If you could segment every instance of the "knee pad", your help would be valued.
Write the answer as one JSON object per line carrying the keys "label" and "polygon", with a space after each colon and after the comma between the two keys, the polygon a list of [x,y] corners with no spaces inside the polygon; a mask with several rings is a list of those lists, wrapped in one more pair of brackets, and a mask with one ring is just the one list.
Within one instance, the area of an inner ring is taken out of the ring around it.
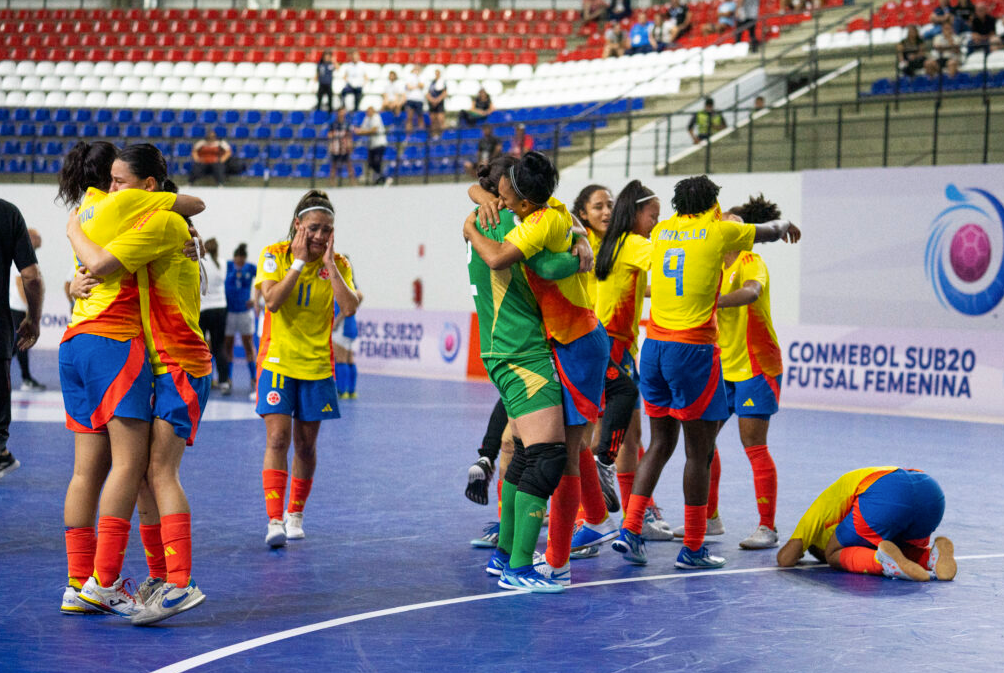
{"label": "knee pad", "polygon": [[520,439],[514,437],[514,451],[513,456],[506,470],[504,480],[513,485],[518,487],[528,464],[527,450]]}
{"label": "knee pad", "polygon": [[637,386],[627,374],[617,369],[620,373],[615,379],[607,381],[605,389],[606,404],[603,417],[600,434],[600,439],[595,451],[599,455],[606,455],[610,463],[617,457],[619,449],[630,423],[639,393]]}
{"label": "knee pad", "polygon": [[528,460],[527,465],[519,482],[519,490],[545,500],[551,496],[560,482],[567,460],[567,452],[566,443],[541,443],[532,445],[526,449]]}

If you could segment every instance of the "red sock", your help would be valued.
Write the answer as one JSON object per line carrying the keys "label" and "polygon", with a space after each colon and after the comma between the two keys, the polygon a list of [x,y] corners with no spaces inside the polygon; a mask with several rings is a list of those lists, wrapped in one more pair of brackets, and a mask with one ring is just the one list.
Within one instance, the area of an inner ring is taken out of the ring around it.
{"label": "red sock", "polygon": [[882,566],[875,558],[875,550],[863,547],[847,547],[840,550],[839,555],[839,563],[848,572],[860,573],[878,575],[882,575]]}
{"label": "red sock", "polygon": [[290,496],[288,510],[291,513],[303,512],[305,504],[310,492],[312,485],[312,479],[301,479],[294,477],[291,480]]}
{"label": "red sock", "polygon": [[617,477],[621,495],[621,507],[623,512],[627,513],[635,476],[634,472],[628,473],[617,473]]}
{"label": "red sock", "polygon": [[265,496],[266,509],[269,519],[282,519],[285,502],[285,495],[287,476],[287,471],[268,469],[263,469],[262,474],[262,480]]}
{"label": "red sock", "polygon": [[757,506],[760,516],[760,524],[775,530],[776,495],[777,491],[777,476],[776,467],[766,445],[760,445],[745,448],[746,453],[750,461],[753,472],[755,494],[757,499]]}
{"label": "red sock", "polygon": [[930,553],[930,547],[925,547],[915,546],[911,544],[904,544],[901,548],[902,551],[907,558],[915,562],[924,568],[928,568]]}
{"label": "red sock", "polygon": [[596,464],[591,451],[579,451],[579,457],[581,504],[584,514],[584,518],[587,523],[594,524],[601,523],[608,515],[598,475]]}
{"label": "red sock", "polygon": [[546,554],[547,561],[553,568],[560,568],[568,561],[573,530],[580,497],[580,477],[572,475],[563,475],[559,484],[551,498],[550,513]]}
{"label": "red sock", "polygon": [[94,560],[97,543],[93,527],[80,527],[78,528],[66,528],[64,536],[66,545],[68,569],[68,578],[78,581],[82,587],[94,570]]}
{"label": "red sock", "polygon": [[100,585],[104,587],[110,587],[119,577],[123,564],[131,526],[130,521],[110,516],[100,516],[98,523],[98,533],[97,544],[94,561],[94,574],[97,578]]}
{"label": "red sock", "polygon": [[642,530],[645,510],[652,505],[653,501],[651,497],[647,497],[632,493],[629,502],[629,506],[625,511],[625,517],[623,527],[636,534],[640,535]]}
{"label": "red sock", "polygon": [[717,515],[718,510],[719,488],[719,484],[721,472],[721,467],[719,453],[716,446],[710,469],[709,496],[708,495],[707,512],[712,519]]}
{"label": "red sock", "polygon": [[698,551],[703,544],[707,527],[707,518],[709,509],[707,505],[697,506],[685,505],[685,517],[684,521],[685,529],[683,544],[693,551]]}
{"label": "red sock", "polygon": [[142,523],[139,527],[141,539],[149,569],[150,577],[163,579],[167,578],[167,570],[164,545],[162,539],[161,524],[148,525]]}
{"label": "red sock", "polygon": [[188,586],[190,580],[192,564],[191,547],[191,513],[178,513],[161,516],[161,527],[167,571],[166,581],[181,587]]}

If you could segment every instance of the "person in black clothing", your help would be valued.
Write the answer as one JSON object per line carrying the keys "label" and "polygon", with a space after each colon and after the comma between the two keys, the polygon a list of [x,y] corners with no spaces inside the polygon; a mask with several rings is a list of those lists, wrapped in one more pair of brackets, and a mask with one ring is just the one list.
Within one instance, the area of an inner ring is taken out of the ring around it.
{"label": "person in black clothing", "polygon": [[688,130],[695,144],[708,139],[714,134],[726,128],[726,124],[723,115],[715,109],[714,100],[710,97],[705,99],[704,108],[694,114],[689,123]]}
{"label": "person in black clothing", "polygon": [[471,109],[461,111],[459,115],[461,122],[472,127],[486,119],[494,110],[491,98],[484,88],[481,88],[472,103]]}
{"label": "person in black clothing", "polygon": [[322,108],[322,103],[325,97],[327,98],[327,110],[329,113],[333,111],[333,91],[332,86],[335,66],[332,60],[331,52],[325,51],[322,55],[317,67],[317,72],[315,77],[318,83],[317,106],[319,112]]}
{"label": "person in black clothing", "polygon": [[688,7],[678,0],[672,0],[667,13],[671,25],[666,40],[668,44],[673,44],[677,42],[690,31],[691,25],[691,19]]}
{"label": "person in black clothing", "polygon": [[927,59],[926,45],[916,25],[910,25],[907,30],[907,36],[897,45],[898,61],[898,66],[907,77],[912,77],[923,67]]}
{"label": "person in black clothing", "polygon": [[[14,273],[10,273],[10,281],[12,286],[10,292],[11,304],[11,314],[14,326],[20,325],[27,316],[27,306],[25,294],[19,276]],[[31,376],[29,354],[27,350],[21,350],[16,353],[21,373],[21,392],[40,392],[46,390],[46,386],[36,380]],[[41,237],[37,230],[29,228],[28,233],[33,249],[38,249],[42,242]]]}
{"label": "person in black clothing", "polygon": [[498,137],[494,135],[492,127],[486,124],[482,128],[483,133],[477,144],[477,156],[473,162],[469,160],[464,162],[465,168],[469,174],[476,175],[477,169],[490,163],[495,158],[501,154],[502,144]]}
{"label": "person in black clothing", "polygon": [[969,53],[980,50],[985,52],[997,50],[1002,46],[1001,38],[996,35],[996,28],[997,18],[990,13],[987,4],[981,3],[976,5],[975,12],[971,22],[971,35],[969,47]]}
{"label": "person in black clothing", "polygon": [[17,327],[18,338],[16,346],[19,351],[24,351],[34,346],[38,339],[44,288],[37,261],[23,216],[16,206],[0,198],[0,302],[4,304],[0,308],[0,478],[21,465],[7,449],[11,417],[10,360],[15,350],[14,327],[9,304],[9,290],[10,270],[12,263],[20,273],[28,310],[25,317]]}
{"label": "person in black clothing", "polygon": [[971,32],[972,28],[972,20],[975,14],[975,7],[972,0],[959,0],[955,7],[953,29],[954,27],[956,35]]}

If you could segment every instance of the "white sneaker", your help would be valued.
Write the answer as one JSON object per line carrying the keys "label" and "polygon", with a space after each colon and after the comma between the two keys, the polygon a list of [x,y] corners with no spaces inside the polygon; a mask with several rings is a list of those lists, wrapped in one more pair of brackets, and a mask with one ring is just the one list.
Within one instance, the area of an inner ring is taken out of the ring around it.
{"label": "white sneaker", "polygon": [[570,561],[568,561],[560,568],[554,568],[547,562],[545,554],[535,551],[533,558],[533,569],[541,576],[561,586],[569,586],[571,582]]}
{"label": "white sneaker", "polygon": [[656,506],[652,505],[645,510],[641,535],[648,541],[671,541],[675,537],[674,532],[669,525],[662,517],[660,511]]}
{"label": "white sneaker", "polygon": [[124,580],[121,576],[109,587],[101,587],[96,578],[91,576],[83,587],[79,595],[80,599],[104,612],[128,618],[137,613],[140,609],[132,595],[124,587]]}
{"label": "white sneaker", "polygon": [[[707,528],[704,536],[713,536],[722,535],[725,533],[725,529],[720,517],[721,516],[715,516],[715,517],[707,519]],[[679,526],[672,529],[674,536],[682,539],[685,534],[685,526]]]}
{"label": "white sneaker", "polygon": [[755,531],[748,537],[739,543],[740,548],[749,550],[773,548],[779,546],[779,537],[777,531],[770,528],[764,525],[759,525]]}
{"label": "white sneaker", "polygon": [[192,580],[187,587],[180,588],[172,583],[164,583],[158,592],[151,597],[147,605],[143,606],[141,611],[132,616],[131,621],[133,625],[148,625],[193,608],[205,601],[206,597]]}
{"label": "white sneaker", "polygon": [[219,389],[220,394],[224,396],[229,396],[232,392],[232,386],[231,382],[227,381],[220,384]]}
{"label": "white sneaker", "polygon": [[268,525],[267,534],[264,542],[272,548],[285,546],[286,542],[286,531],[282,520],[276,519],[271,519]]}
{"label": "white sneaker", "polygon": [[303,512],[286,512],[285,519],[285,530],[286,540],[305,539],[305,534],[303,528]]}
{"label": "white sneaker", "polygon": [[65,587],[60,610],[62,614],[105,614],[103,611],[82,600],[79,596],[81,590],[71,584]]}
{"label": "white sneaker", "polygon": [[139,586],[135,593],[135,598],[138,603],[144,605],[148,602],[150,598],[156,594],[164,584],[165,580],[161,578],[156,578],[148,576]]}
{"label": "white sneaker", "polygon": [[926,582],[932,580],[929,571],[905,556],[899,548],[892,541],[884,540],[879,543],[874,559],[881,564],[883,575],[890,578]]}

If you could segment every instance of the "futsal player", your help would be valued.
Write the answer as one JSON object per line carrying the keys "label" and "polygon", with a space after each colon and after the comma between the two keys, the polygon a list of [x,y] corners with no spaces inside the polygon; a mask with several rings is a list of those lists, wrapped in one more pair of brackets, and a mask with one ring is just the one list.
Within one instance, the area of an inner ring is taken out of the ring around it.
{"label": "futsal player", "polygon": [[790,540],[778,551],[777,562],[782,567],[795,566],[806,550],[835,569],[915,581],[952,580],[957,572],[953,543],[946,537],[936,537],[930,546],[930,538],[942,520],[945,506],[944,494],[937,481],[922,471],[889,466],[863,468],[846,473],[822,492],[801,518]]}
{"label": "futsal player", "polygon": [[[184,244],[191,238],[188,222],[177,214],[162,209],[149,212],[102,247],[77,231],[70,232],[76,254],[83,264],[98,275],[120,271],[136,274],[146,351],[153,371],[153,419],[149,440],[149,462],[139,493],[141,536],[152,563],[151,577],[142,587],[142,609],[131,617],[133,625],[151,624],[200,605],[206,598],[192,579],[191,516],[188,501],[179,477],[180,463],[186,447],[193,444],[209,394],[212,370],[211,356],[199,326],[200,306],[200,265],[183,254]],[[172,192],[177,189],[167,177],[167,163],[157,147],[144,143],[122,148],[112,166],[111,194],[128,189],[152,192]],[[101,604],[102,592],[93,577],[80,593],[82,599],[95,605]]]}
{"label": "futsal player", "polygon": [[[259,353],[256,412],[265,419],[266,441],[262,478],[268,523],[265,541],[271,548],[285,545],[287,539],[304,539],[303,510],[310,492],[317,459],[316,446],[321,420],[339,418],[338,397],[333,375],[334,360],[331,339],[335,301],[346,315],[354,314],[359,303],[352,281],[352,269],[344,257],[333,250],[335,209],[325,192],[312,189],[301,198],[295,209],[286,240],[265,247],[260,255],[255,285],[261,292],[267,309]],[[287,458],[291,440],[294,447],[288,511],[283,519],[287,481],[290,477]]]}
{"label": "futsal player", "polygon": [[[542,575],[534,565],[535,547],[547,508],[547,502],[560,482],[567,455],[561,389],[538,305],[530,286],[528,274],[553,278],[573,276],[579,269],[579,260],[566,252],[557,256],[546,250],[536,252],[523,263],[516,263],[494,270],[483,260],[478,249],[484,244],[469,242],[468,269],[478,316],[482,359],[489,377],[498,389],[513,431],[515,448],[502,484],[500,525],[496,548],[486,569],[489,574],[498,575],[500,587],[544,593],[560,592],[565,587],[554,578]],[[481,227],[477,221],[478,211],[468,217],[464,227],[465,236],[470,241],[476,235],[499,244],[516,227],[513,211],[501,210],[499,225]],[[481,171],[488,189],[498,182],[501,171],[515,162],[502,158]]]}
{"label": "futsal player", "polygon": [[[357,399],[356,387],[357,377],[357,367],[354,359],[353,344],[358,336],[358,326],[355,314],[346,316],[335,303],[335,318],[332,338],[335,361],[335,379],[337,390],[341,399]],[[363,296],[357,287],[356,294],[361,305]]]}
{"label": "futsal player", "polygon": [[687,457],[684,469],[685,530],[682,548],[675,564],[680,569],[717,568],[724,565],[726,559],[712,555],[703,543],[706,529],[709,471],[719,421],[728,418],[717,336],[716,304],[720,287],[723,255],[730,251],[749,250],[754,243],[783,239],[798,242],[800,230],[787,221],[756,225],[724,221],[717,200],[719,187],[705,176],[684,179],[676,184],[672,204],[677,213],[653,228],[651,318],[641,355],[640,388],[651,423],[651,443],[638,468],[623,528],[612,546],[631,563],[647,564],[644,541],[640,534],[643,516],[662,469],[674,451],[682,423]]}
{"label": "futsal player", "polygon": [[[542,279],[531,271],[526,276],[537,300],[552,347],[563,392],[567,458],[564,462],[563,475],[555,490],[550,512],[547,552],[538,562],[538,572],[563,584],[570,583],[569,557],[575,520],[580,501],[580,467],[589,470],[586,487],[597,495],[601,506],[603,502],[594,460],[584,441],[587,424],[596,422],[601,401],[606,367],[609,357],[609,341],[593,310],[583,273],[557,280]],[[503,270],[546,249],[556,253],[569,251],[573,243],[573,219],[563,204],[552,197],[558,178],[556,170],[547,157],[537,152],[530,152],[509,167],[499,180],[498,192],[506,207],[520,219],[502,242],[489,239],[474,227],[464,229],[474,249],[490,268],[497,271]],[[580,235],[585,233],[579,224]]]}
{"label": "futsal player", "polygon": [[[129,617],[138,609],[133,599],[122,587],[121,569],[137,492],[148,462],[153,375],[144,347],[138,282],[135,276],[120,267],[113,270],[98,268],[89,271],[103,271],[100,284],[92,279],[86,296],[77,296],[70,322],[60,344],[60,378],[68,428],[74,432],[74,472],[67,489],[64,516],[69,581],[63,595],[62,613],[77,614],[99,610]],[[112,144],[79,142],[67,155],[59,176],[59,199],[76,209],[77,217],[71,218],[67,231],[75,251],[79,247],[107,244],[152,209],[166,208],[194,216],[205,208],[201,199],[161,192],[126,190],[110,196],[112,166],[118,153]],[[80,598],[83,585],[92,584],[91,603]],[[97,538],[93,525],[100,506]],[[86,266],[79,254],[75,265],[80,269]]]}
{"label": "futsal player", "polygon": [[221,385],[221,394],[227,395],[231,394],[234,344],[236,335],[240,334],[250,378],[251,398],[254,402],[256,386],[256,354],[254,342],[256,303],[257,297],[252,298],[252,292],[257,270],[256,266],[247,262],[247,247],[245,243],[240,243],[233,253],[233,259],[227,263],[227,272],[224,283],[227,302],[227,315],[224,342],[227,359],[229,385],[225,387]]}

